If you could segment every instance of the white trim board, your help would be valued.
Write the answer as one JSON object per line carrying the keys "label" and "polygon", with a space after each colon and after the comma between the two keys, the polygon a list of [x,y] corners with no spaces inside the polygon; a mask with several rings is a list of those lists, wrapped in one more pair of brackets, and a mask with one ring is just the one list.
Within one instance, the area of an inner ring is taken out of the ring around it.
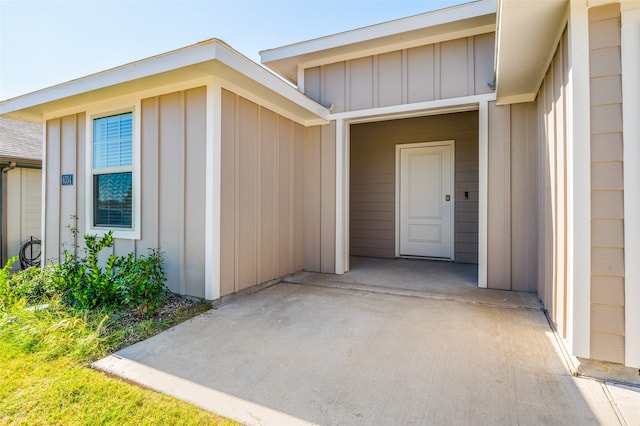
{"label": "white trim board", "polygon": [[630,10],[621,10],[622,25],[621,43],[623,108],[624,213],[625,295],[625,366],[640,368],[640,261],[640,193],[640,130],[640,122],[637,115],[640,110],[640,83],[638,79],[640,72],[640,58],[637,53],[640,49],[640,9]]}
{"label": "white trim board", "polygon": [[584,141],[590,141],[590,104],[589,45],[588,12],[586,2],[571,1],[568,26],[569,36],[569,73],[566,102],[567,118],[567,230],[567,340],[572,356],[590,358],[591,302],[590,292],[591,288],[591,163],[590,150],[583,147]]}

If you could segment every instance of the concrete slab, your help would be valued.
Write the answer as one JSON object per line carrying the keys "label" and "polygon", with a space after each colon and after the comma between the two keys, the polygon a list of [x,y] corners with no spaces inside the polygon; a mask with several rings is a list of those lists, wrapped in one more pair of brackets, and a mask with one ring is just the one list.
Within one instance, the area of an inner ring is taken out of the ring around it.
{"label": "concrete slab", "polygon": [[478,265],[416,259],[389,259],[358,257],[351,256],[350,261],[351,271],[341,275],[300,272],[284,278],[284,282],[376,292],[445,300],[460,301],[506,307],[542,309],[542,304],[534,293],[481,289],[477,285]]}
{"label": "concrete slab", "polygon": [[509,309],[481,304],[316,286],[277,284],[262,291],[240,298],[143,342],[138,343],[94,364],[97,368],[188,401],[248,424],[316,424],[339,425],[391,424],[621,424],[601,382],[573,378],[568,373],[543,313],[534,309]]}

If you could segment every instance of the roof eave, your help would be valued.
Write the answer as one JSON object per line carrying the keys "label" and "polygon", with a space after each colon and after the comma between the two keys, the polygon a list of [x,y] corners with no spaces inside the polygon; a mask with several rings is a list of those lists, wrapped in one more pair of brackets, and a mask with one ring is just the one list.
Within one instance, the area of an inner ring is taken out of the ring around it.
{"label": "roof eave", "polygon": [[496,98],[498,104],[529,102],[534,100],[553,57],[567,20],[568,6],[568,0],[551,0],[531,2],[525,2],[514,0],[499,0],[497,32],[496,37]]}
{"label": "roof eave", "polygon": [[110,94],[99,91],[138,82],[149,81],[163,74],[177,73],[171,78],[177,79],[182,75],[176,72],[182,70],[184,74],[191,69],[191,74],[211,73],[215,68],[201,65],[220,63],[225,65],[234,72],[252,80],[267,89],[273,99],[283,108],[295,111],[297,120],[305,124],[319,122],[328,122],[329,111],[325,108],[299,92],[288,84],[259,65],[243,56],[220,40],[212,39],[197,44],[91,75],[21,96],[0,102],[0,116],[38,123],[42,123],[45,114],[61,109],[61,103],[72,104],[75,100],[92,93],[97,97],[109,98]]}
{"label": "roof eave", "polygon": [[[356,56],[370,53],[367,44],[375,40],[379,51],[387,51],[416,46],[414,41],[420,39],[418,44],[425,42],[435,42],[456,36],[461,30],[446,30],[447,26],[452,26],[463,22],[470,28],[476,26],[483,32],[493,31],[495,26],[496,0],[478,0],[469,3],[383,23],[268,50],[260,52],[261,62],[297,85],[297,65],[324,61],[328,63],[336,58],[336,54]],[[425,31],[432,28],[442,28],[441,37],[433,36],[429,37],[421,36],[420,31]],[[491,27],[482,19],[491,16]],[[398,43],[398,37],[402,37],[402,42]]]}

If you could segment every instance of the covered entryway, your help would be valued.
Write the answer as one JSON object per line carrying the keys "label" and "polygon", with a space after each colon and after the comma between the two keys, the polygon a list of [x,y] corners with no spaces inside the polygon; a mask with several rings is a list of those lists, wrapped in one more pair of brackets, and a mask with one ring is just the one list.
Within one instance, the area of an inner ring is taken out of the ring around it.
{"label": "covered entryway", "polygon": [[[479,123],[478,110],[444,114],[351,124],[349,131],[349,255],[391,259],[401,257],[435,258],[454,261],[461,264],[478,265],[479,189]],[[479,285],[475,275],[474,285]]]}

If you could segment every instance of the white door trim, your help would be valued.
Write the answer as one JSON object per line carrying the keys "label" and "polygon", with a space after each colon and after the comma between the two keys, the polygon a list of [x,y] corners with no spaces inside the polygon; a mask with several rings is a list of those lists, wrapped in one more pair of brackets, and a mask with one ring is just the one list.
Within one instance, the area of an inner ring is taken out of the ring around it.
{"label": "white door trim", "polygon": [[455,169],[455,140],[444,140],[442,141],[435,141],[400,144],[395,144],[395,175],[396,173],[395,185],[395,256],[400,257],[401,232],[400,225],[401,220],[400,215],[401,193],[401,150],[404,149],[427,147],[448,146],[451,150],[450,169],[451,195],[452,197],[450,214],[451,228],[449,238],[451,242],[449,257],[441,259],[453,261],[455,258]]}

